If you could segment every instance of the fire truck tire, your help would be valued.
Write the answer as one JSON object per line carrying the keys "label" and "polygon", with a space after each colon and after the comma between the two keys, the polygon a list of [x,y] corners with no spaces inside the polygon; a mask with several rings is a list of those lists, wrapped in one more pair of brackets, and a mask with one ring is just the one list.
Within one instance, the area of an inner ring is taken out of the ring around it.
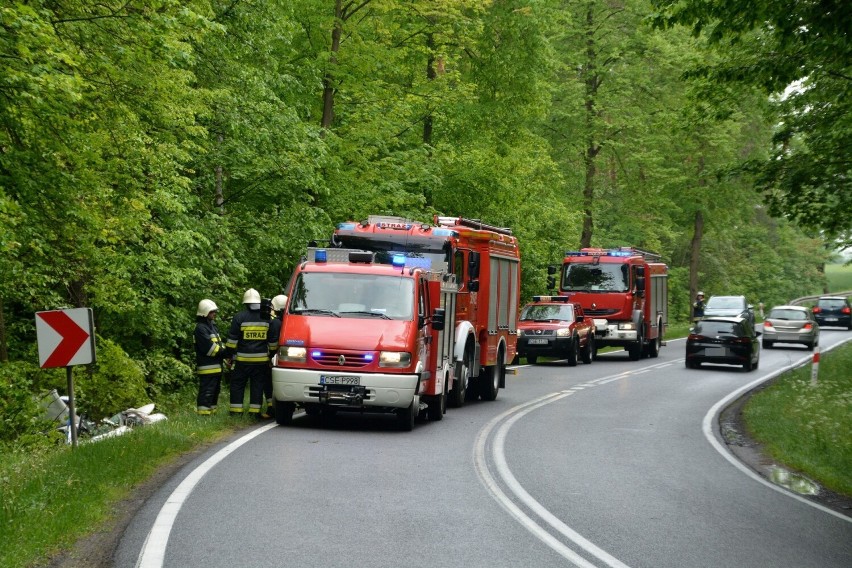
{"label": "fire truck tire", "polygon": [[579,340],[576,336],[572,338],[571,346],[568,351],[567,356],[567,364],[572,367],[577,366],[578,362],[579,354]]}
{"label": "fire truck tire", "polygon": [[456,408],[463,406],[468,395],[468,389],[470,381],[470,375],[472,367],[472,351],[466,348],[462,361],[456,362],[455,369],[455,376],[460,378],[455,383],[454,387],[450,393],[449,406]]}
{"label": "fire truck tire", "polygon": [[447,399],[447,392],[446,394],[447,383],[445,382],[444,391],[439,395],[435,396],[428,401],[427,412],[428,419],[431,421],[439,421],[443,419],[443,415],[446,413]]}
{"label": "fire truck tire", "polygon": [[293,414],[295,410],[295,404],[291,402],[284,402],[276,400],[274,405],[276,422],[280,425],[288,425],[292,422]]}
{"label": "fire truck tire", "polygon": [[480,393],[480,398],[484,401],[494,401],[497,397],[499,389],[499,384],[504,380],[505,372],[505,368],[504,353],[502,347],[498,351],[497,360],[496,364],[486,368],[485,372],[481,374]]}
{"label": "fire truck tire", "polygon": [[307,404],[304,408],[306,415],[311,416],[316,416],[320,414],[322,410],[320,405],[316,404]]}
{"label": "fire truck tire", "polygon": [[594,336],[591,334],[589,334],[585,348],[581,351],[581,357],[584,364],[591,364],[594,358],[596,350],[594,344]]}
{"label": "fire truck tire", "polygon": [[[651,358],[657,358],[661,347],[662,337],[659,333],[656,339],[650,341],[647,345],[647,355]],[[658,321],[658,330],[662,329]]]}
{"label": "fire truck tire", "polygon": [[397,424],[400,430],[408,432],[413,431],[416,416],[414,408],[414,400],[407,408],[397,410]]}

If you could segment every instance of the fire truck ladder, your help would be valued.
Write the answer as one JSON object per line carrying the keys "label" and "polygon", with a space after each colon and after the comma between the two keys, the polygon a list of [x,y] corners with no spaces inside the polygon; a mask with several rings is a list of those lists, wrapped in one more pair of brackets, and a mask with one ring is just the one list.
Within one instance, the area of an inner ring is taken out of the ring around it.
{"label": "fire truck ladder", "polygon": [[440,226],[448,226],[459,225],[475,229],[492,231],[493,232],[510,236],[513,234],[511,228],[503,227],[499,227],[483,223],[479,220],[463,218],[464,217],[444,217],[436,216],[436,223]]}
{"label": "fire truck ladder", "polygon": [[646,251],[633,247],[620,247],[619,250],[627,252],[629,251],[642,256],[649,262],[659,262],[661,259],[661,255],[656,253]]}

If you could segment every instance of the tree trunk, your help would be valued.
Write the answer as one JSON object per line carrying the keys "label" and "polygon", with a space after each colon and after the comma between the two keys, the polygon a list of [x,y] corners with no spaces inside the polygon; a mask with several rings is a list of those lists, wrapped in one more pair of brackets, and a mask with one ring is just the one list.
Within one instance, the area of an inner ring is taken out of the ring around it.
{"label": "tree trunk", "polygon": [[[215,191],[214,202],[219,214],[223,216],[224,212],[223,179],[223,169],[221,164],[216,166],[215,171]],[[219,148],[221,149],[223,138],[222,134],[219,134],[217,138]]]}
{"label": "tree trunk", "polygon": [[332,31],[332,36],[331,53],[329,61],[329,67],[323,78],[323,109],[321,121],[321,126],[324,130],[328,129],[332,126],[334,117],[334,103],[335,87],[334,68],[337,63],[337,57],[340,47],[340,42],[342,34],[342,27],[344,19],[342,0],[336,0],[335,5],[335,16],[334,27]]}
{"label": "tree trunk", "polygon": [[698,292],[698,277],[701,245],[703,236],[703,227],[704,221],[702,212],[699,208],[695,213],[693,235],[690,246],[690,264],[689,281],[690,303],[690,315],[693,319],[695,314],[692,314],[692,303]]}
{"label": "tree trunk", "polygon": [[0,298],[0,362],[8,362],[8,357],[7,340],[5,326],[4,313],[4,306],[3,301],[1,296]]}
{"label": "tree trunk", "polygon": [[596,169],[596,157],[600,151],[600,145],[595,142],[596,95],[600,84],[600,80],[596,72],[596,51],[594,34],[595,30],[594,12],[590,4],[586,19],[586,60],[583,71],[585,88],[585,117],[587,141],[586,149],[584,154],[585,176],[583,195],[583,224],[580,242],[580,248],[591,247],[594,225],[593,212]]}

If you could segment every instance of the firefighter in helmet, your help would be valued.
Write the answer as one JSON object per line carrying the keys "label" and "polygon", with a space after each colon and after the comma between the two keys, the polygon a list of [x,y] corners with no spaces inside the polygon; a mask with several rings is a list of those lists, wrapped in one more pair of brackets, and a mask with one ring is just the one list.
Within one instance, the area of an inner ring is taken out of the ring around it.
{"label": "firefighter in helmet", "polygon": [[262,408],[264,378],[269,366],[269,361],[267,337],[270,322],[261,317],[261,299],[257,290],[250,288],[244,293],[243,302],[245,309],[237,314],[232,320],[226,343],[227,355],[235,361],[230,383],[230,414],[235,415],[244,413],[243,401],[246,385],[249,384],[249,413],[259,417]]}
{"label": "firefighter in helmet", "polygon": [[693,314],[693,321],[697,321],[703,318],[705,308],[704,295],[703,291],[699,291],[696,296],[696,301],[692,304]]}
{"label": "firefighter in helmet", "polygon": [[267,405],[262,417],[271,419],[274,415],[274,402],[272,388],[272,359],[278,351],[279,343],[279,339],[287,297],[288,296],[282,294],[276,296],[271,299],[271,309],[270,324],[268,336],[268,344],[270,361],[269,366],[269,370],[264,381],[264,393]]}
{"label": "firefighter in helmet", "polygon": [[199,302],[196,317],[196,325],[194,333],[194,340],[196,355],[196,373],[199,379],[199,388],[197,398],[197,414],[202,415],[208,415],[216,410],[221,386],[222,370],[222,363],[225,357],[225,346],[221,339],[215,321],[218,311],[218,307],[212,300],[204,299]]}

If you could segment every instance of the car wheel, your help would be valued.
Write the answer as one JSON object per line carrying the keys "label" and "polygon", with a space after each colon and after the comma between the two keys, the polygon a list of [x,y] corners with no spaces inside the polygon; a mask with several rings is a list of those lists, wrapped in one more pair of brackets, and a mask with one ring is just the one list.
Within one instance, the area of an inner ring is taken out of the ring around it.
{"label": "car wheel", "polygon": [[538,357],[539,356],[533,355],[526,355],[526,360],[528,364],[536,364]]}
{"label": "car wheel", "polygon": [[762,347],[765,349],[772,349],[773,347],[773,342],[771,341],[763,340],[762,343]]}
{"label": "car wheel", "polygon": [[813,351],[815,347],[815,342],[811,342],[813,343],[806,344],[806,346],[809,351]]}
{"label": "car wheel", "polygon": [[579,341],[576,336],[572,339],[571,346],[568,351],[567,362],[568,366],[574,367],[578,364],[579,350]]}
{"label": "car wheel", "polygon": [[751,372],[754,368],[750,356],[747,361],[747,362],[743,363],[742,365],[745,372]]}
{"label": "car wheel", "polygon": [[587,341],[586,346],[583,350],[581,356],[584,364],[591,364],[594,357],[594,334],[589,333],[587,337]]}

